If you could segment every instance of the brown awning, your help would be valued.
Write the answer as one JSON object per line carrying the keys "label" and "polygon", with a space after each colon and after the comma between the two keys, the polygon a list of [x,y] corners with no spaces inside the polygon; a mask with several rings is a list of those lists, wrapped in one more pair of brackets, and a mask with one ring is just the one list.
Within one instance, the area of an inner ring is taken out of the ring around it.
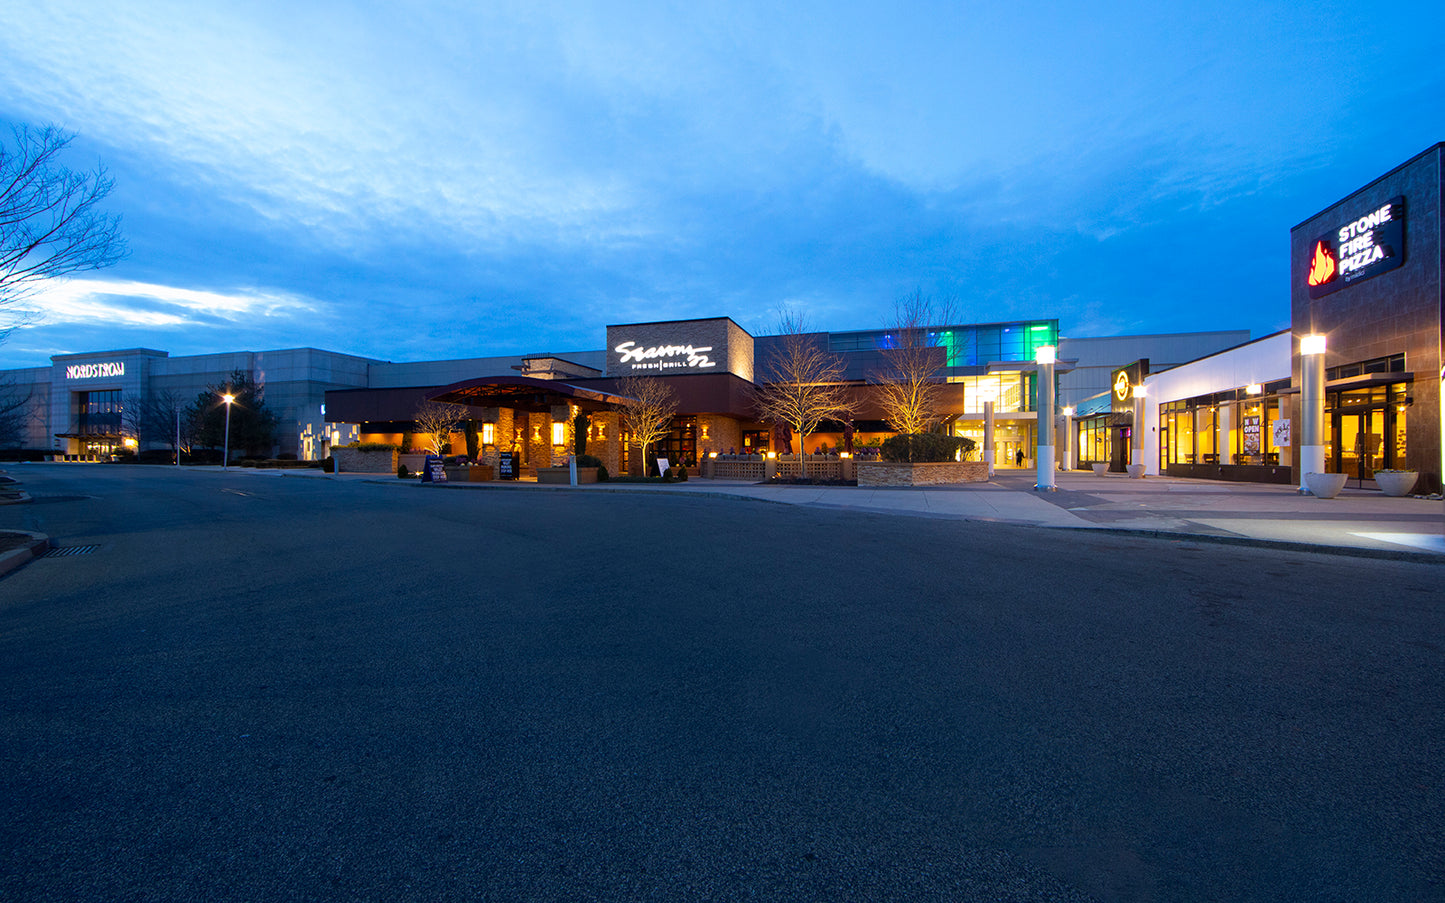
{"label": "brown awning", "polygon": [[477,407],[502,407],[525,411],[544,412],[556,405],[569,404],[591,411],[610,409],[621,399],[617,395],[560,381],[539,379],[522,376],[490,376],[463,381],[435,389],[425,394],[425,399]]}

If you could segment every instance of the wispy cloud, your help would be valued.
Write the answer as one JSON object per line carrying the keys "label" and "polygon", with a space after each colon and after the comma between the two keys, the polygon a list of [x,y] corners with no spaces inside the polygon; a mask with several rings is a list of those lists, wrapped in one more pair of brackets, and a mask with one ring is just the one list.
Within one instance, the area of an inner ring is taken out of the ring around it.
{"label": "wispy cloud", "polygon": [[261,318],[295,319],[318,310],[317,302],[290,293],[249,288],[226,292],[117,280],[72,279],[52,282],[39,288],[26,302],[27,314],[50,325],[105,322],[119,328],[156,328],[163,329],[215,324],[219,322],[252,322]]}

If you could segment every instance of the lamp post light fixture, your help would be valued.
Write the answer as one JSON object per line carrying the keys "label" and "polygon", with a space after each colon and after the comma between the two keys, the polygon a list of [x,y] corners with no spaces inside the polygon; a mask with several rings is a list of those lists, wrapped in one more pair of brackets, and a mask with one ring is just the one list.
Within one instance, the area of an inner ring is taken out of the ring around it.
{"label": "lamp post light fixture", "polygon": [[1056,346],[1044,345],[1036,349],[1036,359],[1038,379],[1037,392],[1037,446],[1036,457],[1037,481],[1034,489],[1042,491],[1055,491],[1054,426],[1054,371],[1056,360]]}
{"label": "lamp post light fixture", "polygon": [[229,450],[229,429],[232,403],[235,401],[235,395],[227,393],[221,396],[226,406],[226,412],[224,436],[223,451],[223,471],[228,470]]}
{"label": "lamp post light fixture", "polygon": [[1307,493],[1306,473],[1325,473],[1324,385],[1324,359],[1326,348],[1326,336],[1318,334],[1300,337],[1301,375],[1300,459],[1300,493]]}

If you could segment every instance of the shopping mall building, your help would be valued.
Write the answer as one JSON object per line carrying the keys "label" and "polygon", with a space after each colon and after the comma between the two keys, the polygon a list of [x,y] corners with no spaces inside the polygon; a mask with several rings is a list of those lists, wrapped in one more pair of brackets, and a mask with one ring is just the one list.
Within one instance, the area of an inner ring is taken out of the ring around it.
{"label": "shopping mall building", "polygon": [[[135,436],[124,411],[166,394],[188,401],[240,371],[264,388],[266,404],[279,418],[277,453],[293,453],[304,459],[323,458],[332,446],[370,440],[414,447],[417,410],[430,399],[466,405],[482,459],[516,450],[527,468],[549,466],[573,447],[576,413],[587,411],[588,449],[615,471],[641,469],[618,421],[619,381],[633,375],[665,379],[677,398],[677,415],[656,453],[673,461],[692,461],[708,451],[747,453],[792,452],[794,441],[757,418],[753,387],[772,378],[779,336],[753,336],[727,317],[705,319],[608,326],[605,348],[575,352],[396,363],[307,348],[174,357],[161,350],[133,349],[55,356],[50,366],[0,374],[31,399],[22,447],[76,460],[102,460],[131,443],[147,447],[169,447],[171,435]],[[945,429],[983,443],[990,411],[996,461],[1033,463],[1038,413],[1035,359],[1039,346],[1056,346],[1069,369],[1059,375],[1059,398],[1066,403],[1103,392],[1119,359],[1146,355],[1168,367],[1247,340],[1247,330],[1096,338],[1061,338],[1058,319],[942,326],[931,329],[944,386]],[[894,337],[888,329],[811,334],[809,339],[841,360],[855,406],[850,423],[832,422],[808,437],[808,453],[848,444],[867,447],[891,433],[870,386],[877,380]],[[459,434],[452,446],[460,453],[465,439]]]}
{"label": "shopping mall building", "polygon": [[[1439,491],[1441,470],[1442,288],[1442,148],[1437,144],[1298,225],[1291,232],[1291,329],[1251,341],[1247,331],[1080,338],[1061,335],[1059,319],[940,325],[929,330],[939,356],[947,430],[982,443],[991,432],[994,462],[1032,467],[1038,435],[1036,352],[1042,346],[1057,346],[1056,416],[1063,466],[1123,471],[1133,463],[1149,472],[1210,479],[1299,483],[1302,449],[1324,445],[1324,469],[1347,473],[1367,486],[1375,469],[1416,469],[1424,491]],[[416,412],[429,399],[465,404],[481,458],[516,450],[526,468],[549,466],[573,447],[576,414],[587,411],[588,450],[615,471],[639,471],[616,411],[622,378],[641,375],[666,379],[678,399],[678,412],[656,453],[673,461],[692,461],[707,452],[792,452],[793,438],[758,419],[751,395],[755,385],[771,381],[779,336],[752,336],[727,316],[607,326],[603,348],[573,352],[396,363],[310,348],[170,357],[165,351],[133,349],[55,356],[50,366],[0,372],[0,382],[29,402],[19,447],[75,459],[103,459],[136,439],[127,427],[126,408],[167,393],[189,400],[240,370],[264,388],[266,404],[280,419],[276,452],[323,458],[332,446],[371,440],[413,445]],[[808,453],[849,444],[865,447],[889,433],[873,389],[895,337],[887,328],[814,334],[808,338],[841,359],[855,406],[850,423],[832,422],[808,437]],[[1301,434],[1301,340],[1324,346],[1323,432],[1311,442]],[[140,447],[166,447],[169,437],[140,436]]]}

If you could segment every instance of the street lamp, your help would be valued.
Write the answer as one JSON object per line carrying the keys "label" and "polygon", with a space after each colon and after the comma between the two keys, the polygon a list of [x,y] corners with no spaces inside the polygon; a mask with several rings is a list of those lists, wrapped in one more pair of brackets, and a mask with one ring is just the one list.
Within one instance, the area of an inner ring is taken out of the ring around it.
{"label": "street lamp", "polygon": [[231,407],[235,399],[235,395],[227,393],[221,396],[226,406],[226,413],[224,439],[223,460],[223,471],[227,470],[228,466],[229,452],[229,427],[230,423]]}
{"label": "street lamp", "polygon": [[1146,416],[1147,386],[1142,382],[1132,387],[1133,405],[1133,425],[1131,429],[1131,447],[1130,466],[1138,467],[1140,476],[1147,474],[1147,464],[1145,460]]}
{"label": "street lamp", "polygon": [[1036,490],[1055,491],[1054,422],[1054,373],[1057,356],[1056,345],[1043,345],[1036,348],[1036,359],[1038,379],[1037,390],[1037,450],[1036,459],[1037,475]]}

